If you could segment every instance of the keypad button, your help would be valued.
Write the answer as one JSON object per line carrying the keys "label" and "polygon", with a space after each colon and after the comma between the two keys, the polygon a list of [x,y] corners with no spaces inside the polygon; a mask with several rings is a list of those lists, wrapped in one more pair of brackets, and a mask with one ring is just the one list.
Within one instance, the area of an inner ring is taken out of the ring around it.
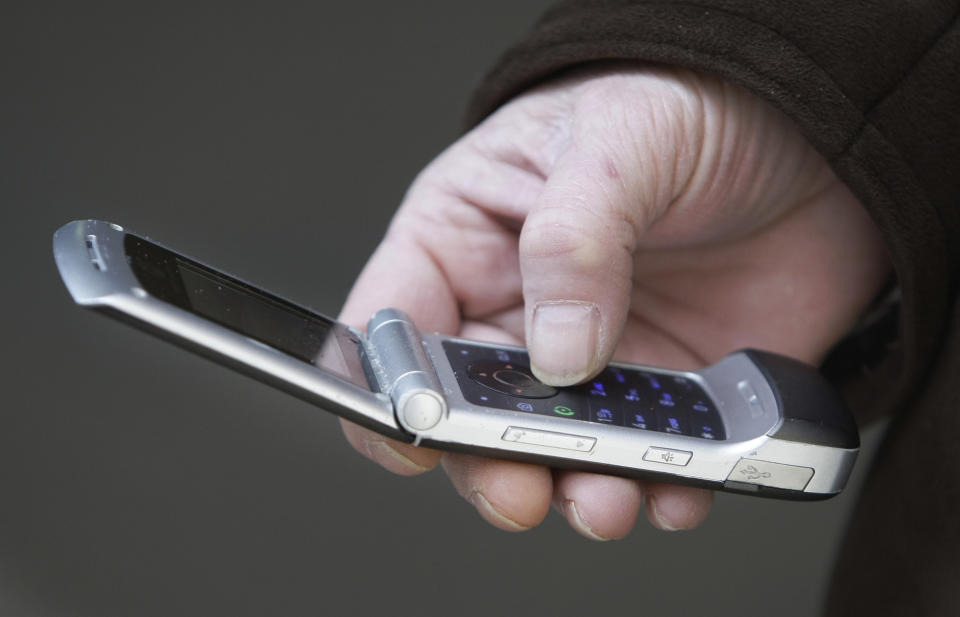
{"label": "keypad button", "polygon": [[691,395],[700,390],[699,386],[691,380],[685,377],[674,376],[667,381],[672,385],[671,390],[684,397]]}
{"label": "keypad button", "polygon": [[662,409],[659,418],[660,416],[659,430],[667,433],[681,435],[690,435],[690,427],[688,419],[684,413],[672,410],[664,412]]}
{"label": "keypad button", "polygon": [[605,383],[605,380],[597,378],[587,384],[586,389],[589,396],[597,398],[609,398],[612,390],[609,383]]}
{"label": "keypad button", "polygon": [[626,404],[638,404],[644,401],[645,396],[642,395],[640,389],[635,387],[625,387],[621,397]]}
{"label": "keypad button", "polygon": [[590,399],[590,420],[598,423],[619,426],[623,425],[622,412],[614,403],[617,401],[612,400],[604,400]]}
{"label": "keypad button", "polygon": [[705,439],[714,440],[721,438],[718,434],[722,435],[722,433],[709,424],[698,424],[693,426],[693,432],[694,436],[700,437]]}
{"label": "keypad button", "polygon": [[585,419],[586,408],[582,401],[576,397],[570,396],[562,393],[557,397],[543,402],[543,414],[561,418],[576,420],[580,420]]}
{"label": "keypad button", "polygon": [[690,406],[691,410],[706,414],[711,413],[713,406],[703,400],[698,400]]}
{"label": "keypad button", "polygon": [[657,400],[657,404],[664,408],[669,408],[671,409],[677,406],[677,400],[673,394],[668,392],[660,392]]}
{"label": "keypad button", "polygon": [[639,410],[641,411],[634,410],[625,412],[625,421],[626,425],[635,428],[647,430],[657,430],[658,422],[655,412]]}

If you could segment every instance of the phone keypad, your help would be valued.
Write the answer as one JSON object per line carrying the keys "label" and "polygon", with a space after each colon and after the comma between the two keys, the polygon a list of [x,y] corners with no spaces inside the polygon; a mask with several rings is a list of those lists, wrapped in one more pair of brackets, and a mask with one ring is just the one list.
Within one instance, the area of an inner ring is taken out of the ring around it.
{"label": "phone keypad", "polygon": [[609,425],[717,440],[725,439],[724,427],[714,404],[697,382],[685,377],[609,366],[591,381],[568,388],[554,388],[541,383],[530,372],[527,352],[486,347],[444,340],[443,347],[452,366],[465,399],[475,405]]}

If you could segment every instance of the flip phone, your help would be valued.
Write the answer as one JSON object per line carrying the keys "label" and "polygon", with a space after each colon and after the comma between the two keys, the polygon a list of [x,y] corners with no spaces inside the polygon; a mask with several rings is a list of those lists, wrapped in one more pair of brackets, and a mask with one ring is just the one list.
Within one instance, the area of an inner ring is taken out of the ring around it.
{"label": "flip phone", "polygon": [[836,392],[814,367],[774,353],[748,349],[735,352],[713,365],[694,372],[614,362],[587,383],[567,388],[550,387],[533,378],[525,349],[419,332],[410,318],[396,309],[381,310],[370,319],[366,334],[187,257],[109,222],[85,220],[68,223],[54,234],[54,256],[62,278],[75,302],[187,348],[393,439],[430,447],[749,494],[800,500],[827,498],[842,491],[859,451],[859,436],[853,418]]}

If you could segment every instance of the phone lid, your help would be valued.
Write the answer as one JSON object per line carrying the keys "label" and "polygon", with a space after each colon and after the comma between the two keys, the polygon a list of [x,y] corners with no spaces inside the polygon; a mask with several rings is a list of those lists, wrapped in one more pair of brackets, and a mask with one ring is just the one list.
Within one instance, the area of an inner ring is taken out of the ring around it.
{"label": "phone lid", "polygon": [[[96,220],[79,220],[66,224],[55,232],[53,240],[54,258],[65,285],[76,303],[120,320],[293,395],[351,421],[398,440],[411,441],[412,437],[398,426],[389,396],[376,391],[376,385],[365,388],[228,327],[153,296],[144,289],[131,269],[124,247],[125,236],[129,233],[118,225]],[[337,330],[349,331],[348,327],[322,315],[309,311],[314,315],[333,324]],[[211,268],[215,272],[245,285],[242,281]],[[360,353],[363,342],[356,338],[356,353]],[[195,264],[206,267],[200,262],[184,257]],[[141,236],[130,234],[136,239],[148,241]]]}

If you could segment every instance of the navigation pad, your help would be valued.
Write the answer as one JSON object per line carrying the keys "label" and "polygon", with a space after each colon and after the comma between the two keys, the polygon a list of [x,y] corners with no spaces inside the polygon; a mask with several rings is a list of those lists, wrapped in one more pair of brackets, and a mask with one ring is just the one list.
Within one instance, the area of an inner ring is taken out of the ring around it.
{"label": "navigation pad", "polygon": [[492,390],[511,396],[526,398],[546,398],[556,396],[559,390],[538,381],[532,374],[528,366],[524,365],[515,365],[510,362],[495,361],[479,359],[467,365],[467,374],[474,381]]}
{"label": "navigation pad", "polygon": [[475,405],[639,429],[717,440],[726,439],[724,428],[714,404],[698,383],[687,377],[652,371],[608,367],[590,382],[567,388],[555,388],[541,383],[530,372],[528,354],[524,351],[499,349],[445,340],[443,346],[465,399]]}

